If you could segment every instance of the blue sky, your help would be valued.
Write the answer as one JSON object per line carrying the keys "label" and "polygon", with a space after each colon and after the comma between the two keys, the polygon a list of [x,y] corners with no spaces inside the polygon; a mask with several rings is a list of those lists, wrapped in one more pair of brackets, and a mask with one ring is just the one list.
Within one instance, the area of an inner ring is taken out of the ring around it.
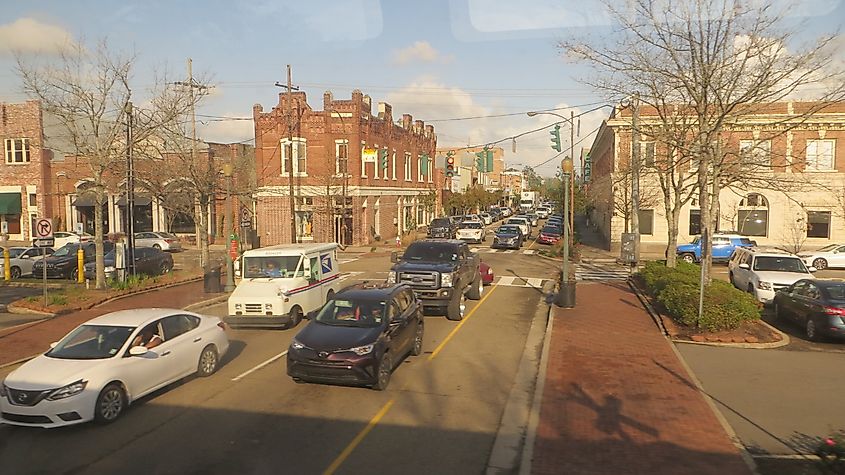
{"label": "blue sky", "polygon": [[[275,104],[280,90],[272,84],[285,79],[285,64],[292,64],[294,83],[307,92],[312,107],[321,108],[323,91],[332,90],[336,98],[346,98],[354,88],[393,105],[394,116],[407,112],[436,126],[439,146],[485,143],[555,122],[553,117],[510,116],[496,119],[445,121],[432,120],[513,113],[577,105],[576,114],[604,101],[579,81],[588,71],[562,59],[555,45],[558,40],[588,33],[601,33],[607,24],[599,1],[511,0],[405,0],[197,1],[152,0],[140,1],[46,1],[6,2],[0,22],[0,102],[24,101],[9,52],[11,48],[50,53],[50,44],[63,36],[93,41],[106,37],[116,50],[135,50],[139,56],[132,89],[141,90],[152,81],[152,71],[166,66],[174,76],[184,76],[186,58],[193,58],[195,74],[206,75],[217,87],[197,113],[221,116],[251,116],[252,105],[259,102],[267,110]],[[555,155],[548,147],[548,133],[540,132],[517,141],[517,154],[512,153],[510,141],[504,145],[507,163],[518,166],[540,164]],[[814,28],[832,31],[842,26],[845,15],[845,0],[808,0],[801,2],[806,11],[824,15],[811,18]],[[216,141],[242,141],[253,136],[250,121],[218,121],[200,125],[201,137]],[[608,108],[585,115],[581,127],[583,146],[592,141],[585,135],[599,125]],[[557,159],[538,169],[543,174],[554,175]]]}

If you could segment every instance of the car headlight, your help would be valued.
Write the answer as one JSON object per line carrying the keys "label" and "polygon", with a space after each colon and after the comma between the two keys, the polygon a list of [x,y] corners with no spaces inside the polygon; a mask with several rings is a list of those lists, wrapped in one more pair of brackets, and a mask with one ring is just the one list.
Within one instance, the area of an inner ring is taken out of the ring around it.
{"label": "car headlight", "polygon": [[7,388],[5,385],[5,381],[2,383],[0,383],[0,397],[6,397],[7,395]]}
{"label": "car headlight", "polygon": [[389,271],[388,274],[387,279],[387,283],[390,284],[395,284],[397,280],[397,273],[394,271]]}
{"label": "car headlight", "polygon": [[445,273],[441,274],[441,285],[444,287],[452,287],[453,283],[453,275],[450,273]]}
{"label": "car headlight", "polygon": [[300,350],[305,348],[305,344],[304,346],[302,343],[295,339],[293,339],[291,343],[291,348],[295,350]]}
{"label": "car headlight", "polygon": [[368,354],[372,352],[374,348],[374,344],[368,344],[370,345],[366,345],[349,349],[348,351],[354,352],[355,354],[360,356]]}
{"label": "car headlight", "polygon": [[772,284],[768,282],[761,281],[757,283],[757,288],[763,290],[772,290]]}
{"label": "car headlight", "polygon": [[53,401],[71,397],[83,391],[87,385],[87,381],[81,380],[58,389],[52,392],[46,399]]}

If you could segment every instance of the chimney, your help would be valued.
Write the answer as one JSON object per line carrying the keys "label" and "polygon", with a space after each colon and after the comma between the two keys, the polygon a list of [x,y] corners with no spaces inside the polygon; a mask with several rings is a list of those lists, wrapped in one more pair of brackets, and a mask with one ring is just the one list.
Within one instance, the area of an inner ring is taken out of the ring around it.
{"label": "chimney", "polygon": [[389,123],[392,123],[392,107],[390,104],[383,102],[378,102],[378,117],[383,120]]}
{"label": "chimney", "polygon": [[434,136],[434,126],[432,125],[426,125],[425,128],[425,136],[429,138]]}
{"label": "chimney", "polygon": [[323,109],[326,111],[330,110],[332,105],[333,99],[333,95],[331,91],[325,91],[323,95]]}
{"label": "chimney", "polygon": [[406,130],[410,130],[413,119],[411,115],[409,114],[403,114],[402,117],[402,127]]}
{"label": "chimney", "polygon": [[422,134],[424,127],[424,122],[421,120],[415,120],[413,130],[415,134]]}
{"label": "chimney", "polygon": [[363,105],[364,109],[367,113],[371,115],[372,113],[372,101],[370,96],[368,95],[364,95],[363,98]]}

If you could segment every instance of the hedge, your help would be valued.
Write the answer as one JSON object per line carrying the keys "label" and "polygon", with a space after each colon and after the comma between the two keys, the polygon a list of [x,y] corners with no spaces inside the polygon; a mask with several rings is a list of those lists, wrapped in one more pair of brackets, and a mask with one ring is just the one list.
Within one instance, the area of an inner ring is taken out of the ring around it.
{"label": "hedge", "polygon": [[759,319],[761,306],[753,296],[733,287],[730,283],[722,281],[713,281],[705,290],[702,317],[698,320],[699,286],[699,265],[679,262],[677,268],[668,268],[661,262],[648,262],[638,274],[646,289],[672,319],[678,323],[692,327],[697,326],[708,331],[717,331],[736,328],[746,321]]}

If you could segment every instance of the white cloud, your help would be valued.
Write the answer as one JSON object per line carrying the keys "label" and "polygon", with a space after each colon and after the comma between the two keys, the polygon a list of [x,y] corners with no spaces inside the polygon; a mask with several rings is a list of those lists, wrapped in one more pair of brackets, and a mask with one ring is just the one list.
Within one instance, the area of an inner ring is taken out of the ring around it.
{"label": "white cloud", "polygon": [[19,18],[13,22],[0,25],[0,54],[7,54],[15,52],[30,53],[45,53],[52,54],[57,53],[73,42],[70,33],[60,26],[44,23],[32,18]]}
{"label": "white cloud", "polygon": [[[255,135],[254,122],[251,120],[227,120],[198,120],[198,135],[204,140],[212,142],[228,143],[237,142],[244,142],[253,139]],[[243,113],[222,113],[221,117],[238,117],[243,116]]]}
{"label": "white cloud", "polygon": [[397,64],[406,64],[414,61],[427,62],[449,62],[454,58],[451,56],[443,55],[438,52],[431,44],[426,41],[417,41],[405,48],[393,51],[393,62]]}

